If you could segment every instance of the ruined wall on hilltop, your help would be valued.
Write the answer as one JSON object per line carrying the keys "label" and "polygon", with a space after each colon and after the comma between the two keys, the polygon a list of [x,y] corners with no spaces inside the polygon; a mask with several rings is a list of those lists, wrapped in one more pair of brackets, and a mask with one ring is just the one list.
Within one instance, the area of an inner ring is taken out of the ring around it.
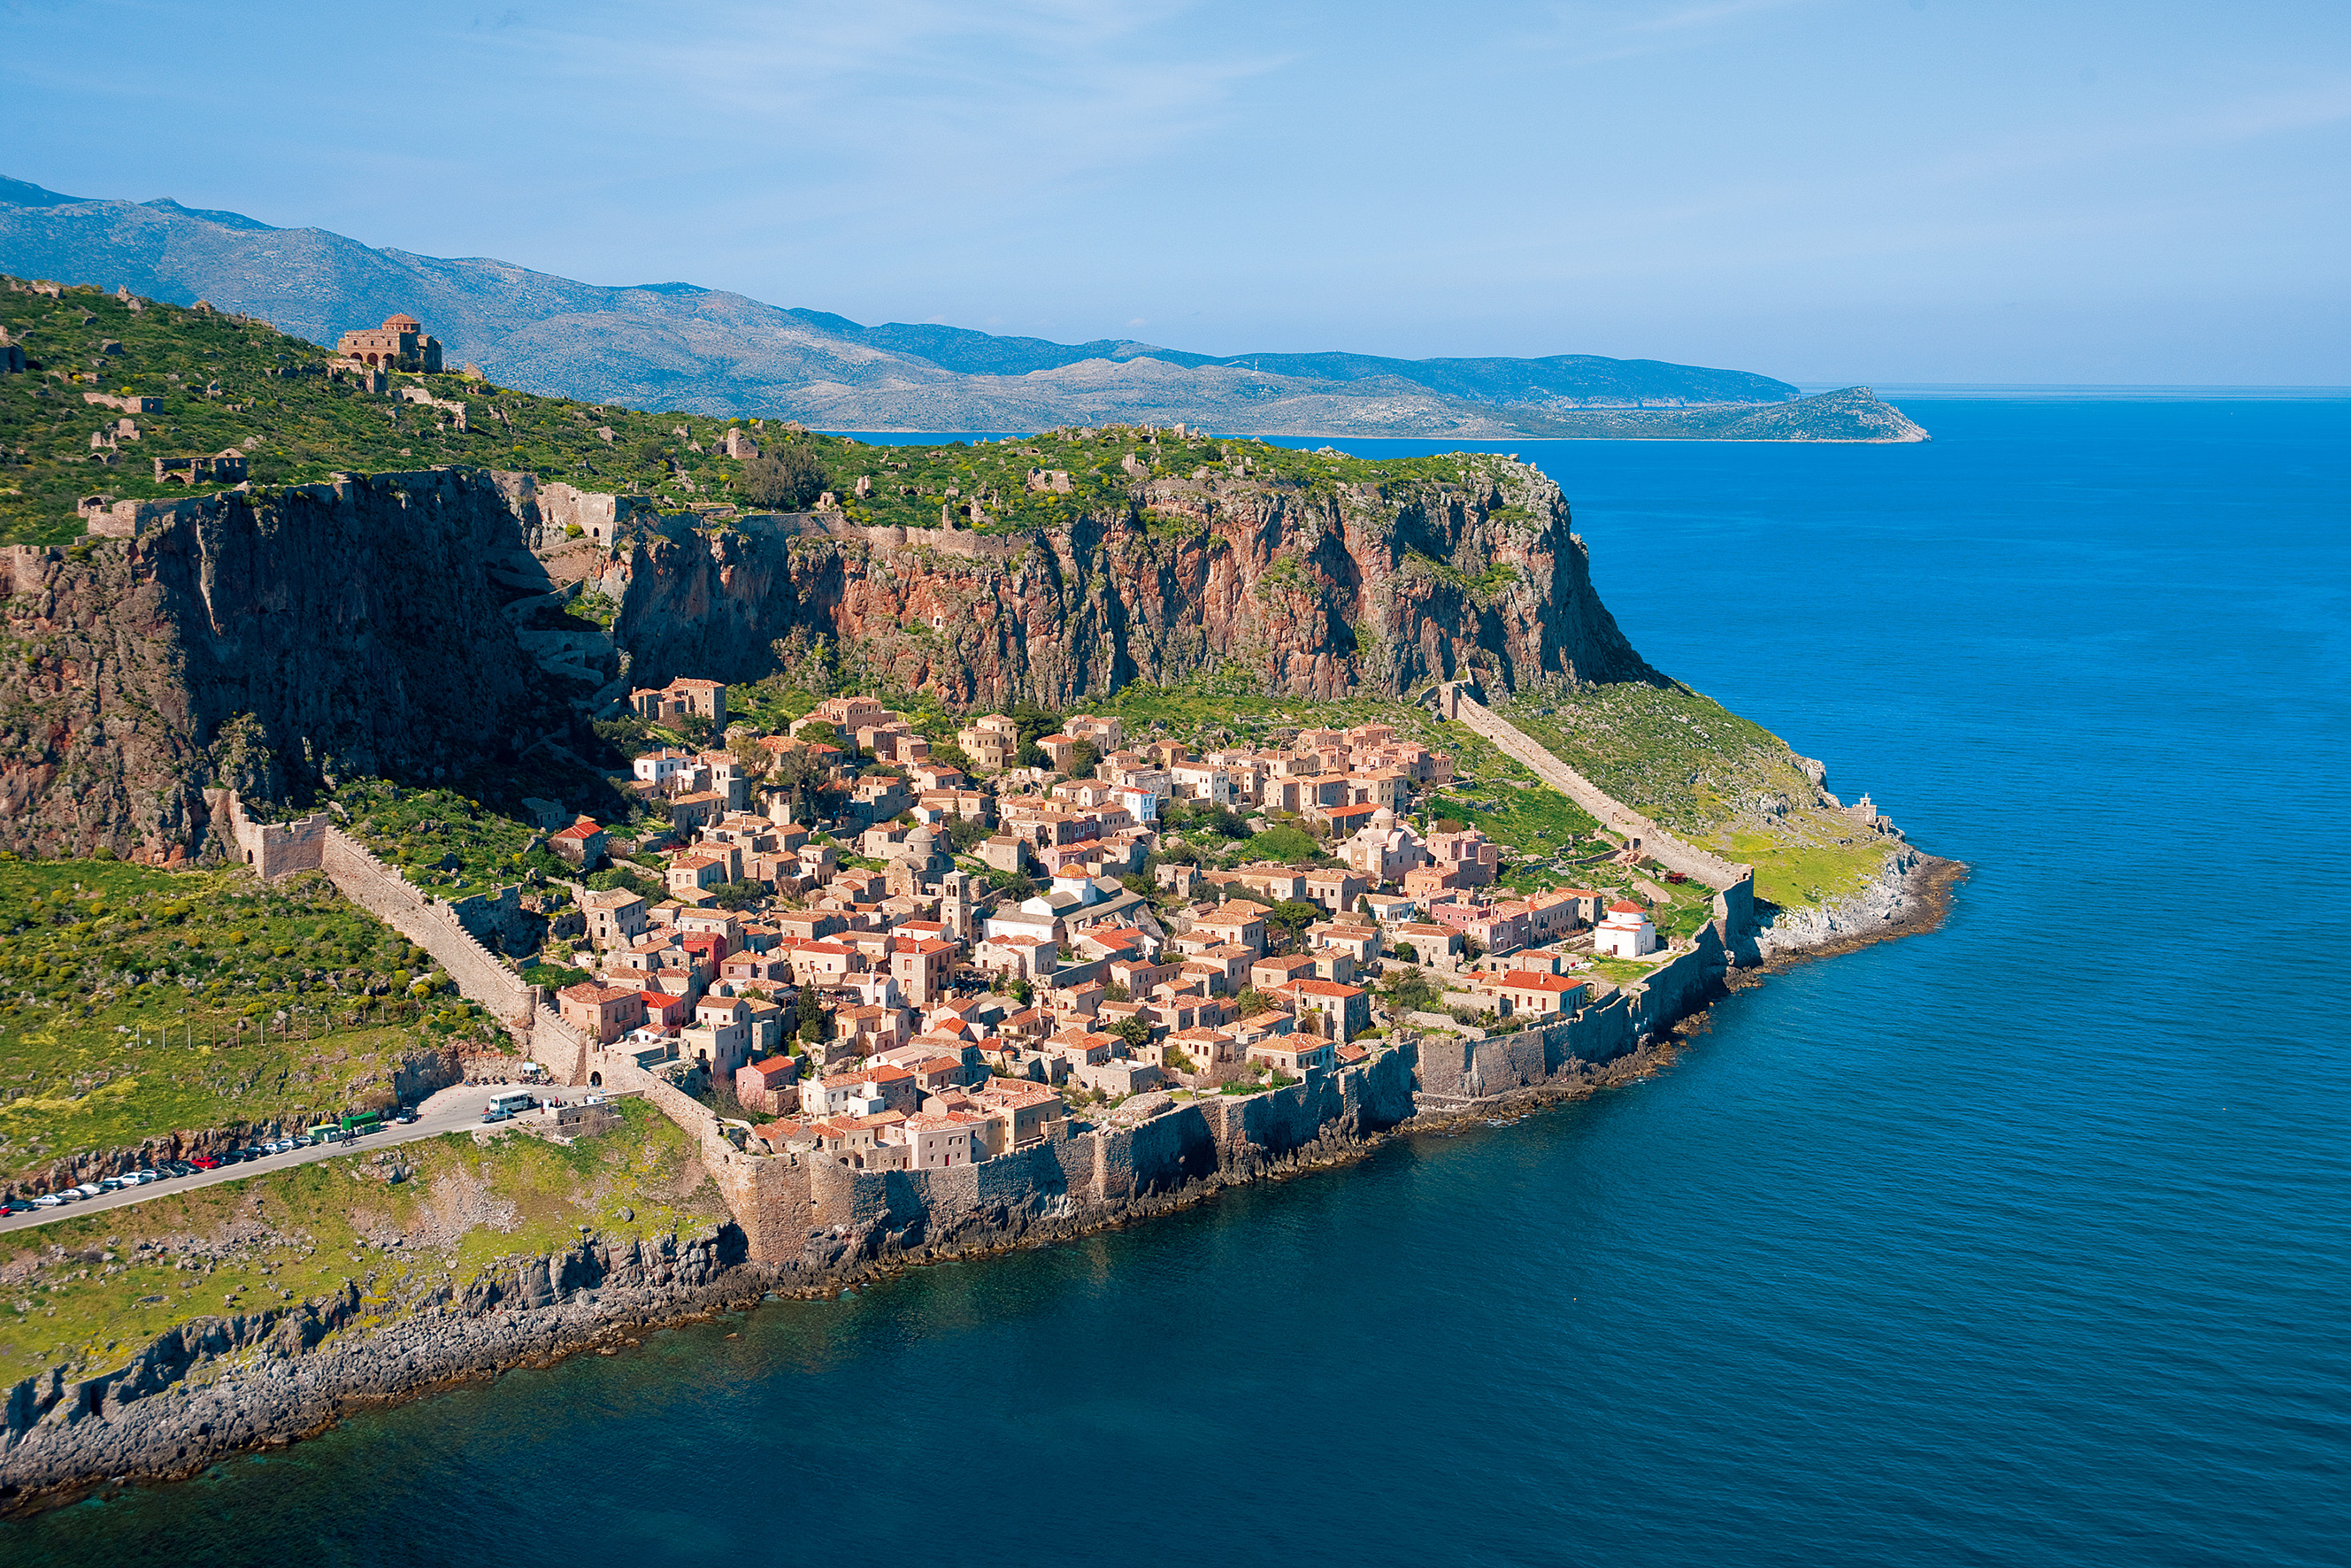
{"label": "ruined wall on hilltop", "polygon": [[1593,591],[1585,549],[1556,485],[1530,467],[1507,464],[1491,482],[1301,487],[1227,479],[1138,483],[1125,510],[1091,513],[1053,532],[997,538],[951,530],[855,528],[815,519],[754,519],[705,535],[675,525],[639,539],[608,567],[598,586],[622,604],[615,632],[641,685],[684,674],[748,680],[822,641],[870,683],[935,690],[954,704],[987,709],[1022,696],[1062,706],[1135,680],[1173,681],[1212,667],[1236,669],[1267,690],[1330,697],[1360,686],[1393,695],[1440,678],[1474,677],[1510,690],[1550,676],[1615,681],[1653,677]]}
{"label": "ruined wall on hilltop", "polygon": [[100,520],[108,532],[69,550],[21,547],[0,551],[0,591],[8,622],[0,657],[0,848],[32,855],[87,854],[99,848],[157,862],[196,852],[209,822],[202,791],[208,784],[236,789],[249,803],[284,798],[288,785],[339,773],[426,778],[468,766],[513,744],[517,727],[540,707],[521,651],[485,565],[521,547],[516,509],[487,474],[455,469],[353,477],[340,482],[120,506]]}

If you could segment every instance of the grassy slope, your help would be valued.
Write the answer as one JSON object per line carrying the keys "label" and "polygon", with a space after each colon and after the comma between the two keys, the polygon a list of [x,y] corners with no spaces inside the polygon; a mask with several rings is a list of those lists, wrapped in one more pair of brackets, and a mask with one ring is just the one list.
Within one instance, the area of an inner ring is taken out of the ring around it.
{"label": "grassy slope", "polygon": [[1685,687],[1614,684],[1502,701],[1495,710],[1608,792],[1697,843],[1756,867],[1758,893],[1783,906],[1809,905],[1854,891],[1876,871],[1886,854],[1883,840],[1857,832],[1848,818],[1812,804],[1817,794],[1787,746],[1771,733]]}
{"label": "grassy slope", "polygon": [[[69,290],[61,299],[0,288],[0,320],[42,370],[0,379],[0,540],[62,544],[82,534],[75,500],[99,491],[124,498],[186,495],[185,487],[153,482],[151,459],[249,445],[252,479],[260,485],[318,480],[337,470],[379,471],[455,464],[529,471],[599,491],[649,495],[670,506],[746,502],[734,487],[741,465],[720,455],[717,444],[731,421],[537,396],[452,376],[396,375],[393,382],[467,404],[467,432],[434,410],[319,375],[272,376],[273,369],[324,366],[329,351],[262,323],[150,303],[142,311],[94,288]],[[1413,478],[1462,481],[1492,459],[1458,454],[1379,462],[1234,439],[1142,435],[1125,427],[925,447],[881,447],[769,425],[755,434],[764,446],[798,440],[815,453],[855,521],[935,527],[942,505],[984,499],[992,533],[1059,526],[1088,509],[1125,509],[1131,479],[1121,460],[1132,453],[1156,476],[1189,476],[1196,468],[1247,458],[1252,476],[1307,488]],[[120,443],[112,467],[92,462],[89,434],[123,415],[83,402],[87,391],[160,397],[162,412],[135,417],[142,439]],[[1070,473],[1071,494],[1031,492],[1025,485],[1032,467]],[[870,497],[853,497],[857,478],[872,479]]]}
{"label": "grassy slope", "polygon": [[[459,1134],[170,1196],[0,1237],[0,1384],[64,1362],[85,1373],[105,1370],[167,1328],[193,1317],[277,1306],[329,1294],[352,1280],[365,1291],[364,1312],[382,1317],[415,1291],[450,1281],[463,1288],[499,1257],[549,1253],[578,1240],[582,1225],[610,1236],[690,1231],[724,1220],[727,1215],[685,1134],[643,1101],[622,1101],[622,1127],[565,1146],[513,1133],[481,1145]],[[413,1173],[395,1184],[386,1178],[394,1168]]]}
{"label": "grassy slope", "polygon": [[[422,952],[310,875],[263,890],[242,872],[172,873],[103,862],[0,862],[0,1175],[22,1175],[64,1155],[131,1146],[162,1134],[334,1112],[386,1102],[392,1072],[405,1054],[490,1027],[477,1009],[455,997]],[[413,994],[420,981],[435,988],[427,998]]]}

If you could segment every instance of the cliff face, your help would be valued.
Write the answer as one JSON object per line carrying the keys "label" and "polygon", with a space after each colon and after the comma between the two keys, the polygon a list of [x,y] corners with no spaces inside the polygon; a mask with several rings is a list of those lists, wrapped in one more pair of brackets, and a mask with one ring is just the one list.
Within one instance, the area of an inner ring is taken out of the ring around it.
{"label": "cliff face", "polygon": [[[856,528],[802,517],[751,517],[706,532],[675,517],[602,563],[591,584],[622,603],[613,638],[638,685],[686,674],[747,681],[822,650],[855,676],[986,709],[1023,696],[1061,706],[1126,684],[1233,668],[1262,690],[1329,697],[1360,687],[1387,694],[1463,674],[1507,690],[1547,675],[1635,680],[1650,674],[1597,599],[1558,487],[1524,465],[1479,457],[1454,482],[1419,479],[1356,486],[1217,478],[1139,480],[1120,509],[1094,509],[1056,531],[1003,537],[946,529]],[[8,629],[0,654],[0,848],[38,856],[114,852],[159,862],[198,852],[205,839],[207,787],[278,800],[337,774],[439,779],[509,755],[572,718],[566,703],[605,673],[570,666],[569,633],[517,632],[513,619],[550,585],[525,542],[545,531],[534,487],[518,476],[445,469],[115,507],[81,547],[0,551]]]}
{"label": "cliff face", "polygon": [[637,544],[607,568],[598,586],[622,604],[615,632],[639,685],[684,674],[747,680],[825,644],[857,674],[909,690],[927,684],[953,703],[986,708],[1022,696],[1062,706],[1138,679],[1169,682],[1213,666],[1238,666],[1265,690],[1326,697],[1360,686],[1389,694],[1465,674],[1510,689],[1544,676],[1638,680],[1651,674],[1592,590],[1585,550],[1556,485],[1525,465],[1479,458],[1463,482],[1293,486],[1223,477],[1139,483],[1125,510],[1091,513],[1056,532],[1008,538],[949,529],[857,528],[799,518],[751,518],[711,537],[674,528]]}
{"label": "cliff face", "polygon": [[288,784],[340,772],[437,778],[510,747],[537,704],[522,652],[486,568],[514,559],[521,540],[511,504],[487,476],[457,470],[365,477],[257,495],[240,492],[121,508],[106,523],[138,536],[93,539],[71,551],[17,547],[0,554],[8,629],[0,657],[0,847],[28,855],[87,854],[99,848],[156,861],[193,851],[206,820],[203,789],[224,784],[256,800],[284,796]]}

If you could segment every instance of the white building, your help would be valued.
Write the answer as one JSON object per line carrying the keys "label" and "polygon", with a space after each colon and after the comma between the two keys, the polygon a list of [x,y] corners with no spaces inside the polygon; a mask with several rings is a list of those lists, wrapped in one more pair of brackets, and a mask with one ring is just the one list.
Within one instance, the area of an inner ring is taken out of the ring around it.
{"label": "white building", "polygon": [[681,774],[695,768],[698,759],[692,754],[665,747],[638,756],[632,763],[635,779],[660,786],[665,786]]}
{"label": "white building", "polygon": [[1227,768],[1198,762],[1179,762],[1169,768],[1172,788],[1177,796],[1228,808],[1233,802],[1233,789],[1231,775]]}
{"label": "white building", "polygon": [[803,1114],[820,1118],[843,1114],[862,1116],[878,1113],[884,1108],[884,1102],[866,1074],[854,1072],[802,1080],[799,1089]]}
{"label": "white building", "polygon": [[1596,952],[1621,957],[1640,957],[1656,950],[1658,946],[1655,926],[1640,905],[1621,899],[1610,905],[1604,917],[1594,931],[1593,945]]}

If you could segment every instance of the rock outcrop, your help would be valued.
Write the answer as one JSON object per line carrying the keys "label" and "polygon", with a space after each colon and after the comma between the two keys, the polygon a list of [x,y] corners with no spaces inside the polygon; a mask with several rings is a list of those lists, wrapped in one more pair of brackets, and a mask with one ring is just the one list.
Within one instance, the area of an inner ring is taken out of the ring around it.
{"label": "rock outcrop", "polygon": [[69,549],[11,547],[0,552],[0,592],[6,596],[7,645],[0,663],[0,847],[25,855],[86,855],[100,849],[156,862],[199,852],[208,825],[205,787],[233,788],[250,802],[286,799],[289,787],[340,774],[440,779],[526,745],[549,703],[502,605],[517,591],[492,581],[488,569],[521,549],[516,507],[488,474],[438,469],[261,491],[247,487],[180,502],[127,503],[93,520],[93,538]]}
{"label": "rock outcrop", "polygon": [[726,1227],[702,1236],[583,1239],[567,1252],[507,1260],[463,1289],[443,1285],[428,1296],[392,1303],[371,1297],[365,1281],[347,1281],[340,1292],[279,1310],[200,1318],[172,1327],[110,1372],[71,1380],[53,1367],[0,1392],[0,1500],[113,1473],[187,1474],[221,1454],[258,1442],[279,1442],[327,1425],[355,1404],[375,1404],[556,1354],[632,1327],[758,1299],[762,1285],[741,1270],[741,1233]]}
{"label": "rock outcrop", "polygon": [[1558,486],[1528,465],[1475,458],[1464,481],[1289,486],[1224,476],[1137,482],[1123,509],[1091,511],[1062,530],[1006,537],[948,529],[858,528],[817,518],[747,518],[706,534],[675,524],[630,545],[597,580],[622,606],[615,632],[640,685],[687,673],[741,681],[827,648],[865,679],[905,689],[930,687],[952,704],[986,709],[1021,697],[1061,706],[1140,679],[1164,683],[1220,667],[1240,674],[1252,689],[1329,698],[1359,688],[1393,695],[1438,679],[1473,677],[1506,690],[1548,677],[1617,680],[1653,678],[1592,588],[1586,553]]}

